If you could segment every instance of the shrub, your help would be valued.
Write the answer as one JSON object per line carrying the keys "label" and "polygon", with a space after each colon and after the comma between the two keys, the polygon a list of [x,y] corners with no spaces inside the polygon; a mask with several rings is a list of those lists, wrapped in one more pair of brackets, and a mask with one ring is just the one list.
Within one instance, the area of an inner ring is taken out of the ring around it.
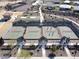
{"label": "shrub", "polygon": [[55,51],[59,50],[59,46],[52,46],[51,51],[55,52]]}

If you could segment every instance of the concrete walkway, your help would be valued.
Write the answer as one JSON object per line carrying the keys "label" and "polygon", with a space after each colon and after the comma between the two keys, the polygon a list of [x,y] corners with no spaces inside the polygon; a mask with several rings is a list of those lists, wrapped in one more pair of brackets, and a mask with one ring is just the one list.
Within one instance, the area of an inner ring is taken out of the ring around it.
{"label": "concrete walkway", "polygon": [[17,55],[18,57],[21,52],[21,48],[19,48],[16,55]]}
{"label": "concrete walkway", "polygon": [[[55,57],[53,58],[52,59],[74,59],[74,57]],[[30,59],[51,59],[51,58],[45,57],[33,57]],[[75,59],[79,59],[79,57],[75,57]]]}
{"label": "concrete walkway", "polygon": [[[50,45],[48,46],[53,45],[59,45],[59,43],[47,43],[47,45]],[[31,43],[26,43],[23,45],[28,46],[26,45],[31,45]],[[72,46],[76,44],[74,43],[70,43],[67,45],[71,45]],[[4,43],[4,45],[10,45],[8,43]],[[38,43],[34,43],[34,45],[38,45]],[[16,43],[12,44],[15,45],[16,45]],[[79,44],[79,43],[77,44],[78,46]]]}
{"label": "concrete walkway", "polygon": [[31,5],[40,5],[39,9],[40,17],[40,22],[41,24],[44,20],[44,19],[41,8],[42,8],[42,1],[41,0],[37,0],[36,2]]}
{"label": "concrete walkway", "polygon": [[[55,58],[51,58],[54,59],[79,59],[79,57],[53,57]],[[47,57],[32,57],[30,58],[25,58],[28,59],[51,59]],[[17,59],[17,57],[11,57],[8,59]],[[20,57],[20,59],[23,59],[23,57]]]}
{"label": "concrete walkway", "polygon": [[46,57],[46,53],[45,46],[42,46],[42,57]]}
{"label": "concrete walkway", "polygon": [[64,47],[65,50],[69,58],[70,56],[71,58],[71,54],[68,48],[66,47]]}
{"label": "concrete walkway", "polygon": [[41,5],[39,9],[40,17],[40,22],[41,24],[44,20],[44,19],[41,8],[43,7]]}

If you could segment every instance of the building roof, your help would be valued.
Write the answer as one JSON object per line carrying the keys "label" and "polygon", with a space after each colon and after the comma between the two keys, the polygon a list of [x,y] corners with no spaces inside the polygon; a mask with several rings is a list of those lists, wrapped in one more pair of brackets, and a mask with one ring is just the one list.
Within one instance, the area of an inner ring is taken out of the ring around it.
{"label": "building roof", "polygon": [[71,3],[71,1],[69,0],[65,0],[64,3]]}

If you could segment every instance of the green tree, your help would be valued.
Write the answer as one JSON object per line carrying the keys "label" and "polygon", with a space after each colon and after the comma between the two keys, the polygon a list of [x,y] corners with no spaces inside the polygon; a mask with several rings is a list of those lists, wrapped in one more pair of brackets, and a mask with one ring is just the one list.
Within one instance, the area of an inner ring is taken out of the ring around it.
{"label": "green tree", "polygon": [[51,49],[52,52],[54,52],[58,50],[59,50],[59,46],[55,46],[53,45]]}

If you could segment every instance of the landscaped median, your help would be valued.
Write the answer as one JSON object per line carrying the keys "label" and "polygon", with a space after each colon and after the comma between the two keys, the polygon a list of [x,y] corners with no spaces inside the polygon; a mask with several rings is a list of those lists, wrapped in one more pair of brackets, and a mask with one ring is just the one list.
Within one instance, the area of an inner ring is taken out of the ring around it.
{"label": "landscaped median", "polygon": [[55,45],[51,45],[53,46],[48,46],[46,49],[46,56],[50,58],[55,57],[67,57],[67,54],[65,50],[63,49],[60,48],[62,47]]}

